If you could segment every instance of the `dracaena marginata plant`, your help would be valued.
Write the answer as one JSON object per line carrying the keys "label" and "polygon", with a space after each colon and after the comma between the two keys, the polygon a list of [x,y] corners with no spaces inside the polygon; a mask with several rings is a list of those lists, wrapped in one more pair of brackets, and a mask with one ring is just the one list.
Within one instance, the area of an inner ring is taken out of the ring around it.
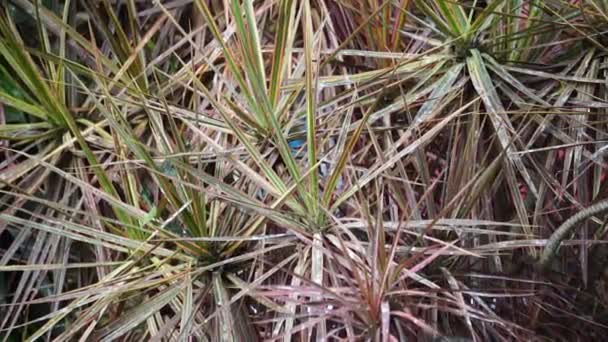
{"label": "dracaena marginata plant", "polygon": [[0,337],[4,340],[88,340],[315,341],[336,340],[391,341],[416,339],[467,340],[599,339],[608,323],[606,293],[602,284],[607,253],[590,242],[605,238],[603,218],[606,189],[606,52],[607,2],[598,0],[431,0],[352,1],[348,0],[41,1],[13,0],[1,4],[0,22]]}

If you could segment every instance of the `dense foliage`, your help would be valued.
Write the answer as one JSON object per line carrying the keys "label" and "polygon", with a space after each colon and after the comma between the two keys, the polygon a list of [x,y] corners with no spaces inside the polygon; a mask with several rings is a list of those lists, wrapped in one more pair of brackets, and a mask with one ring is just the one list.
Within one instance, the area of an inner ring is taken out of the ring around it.
{"label": "dense foliage", "polygon": [[608,330],[608,249],[600,243],[608,233],[601,212],[575,226],[543,272],[534,266],[555,229],[578,211],[607,197],[608,105],[608,0],[168,0],[164,1],[116,0],[3,0],[0,16],[0,332],[1,340],[245,341],[268,340],[295,341],[415,341],[602,340]]}

